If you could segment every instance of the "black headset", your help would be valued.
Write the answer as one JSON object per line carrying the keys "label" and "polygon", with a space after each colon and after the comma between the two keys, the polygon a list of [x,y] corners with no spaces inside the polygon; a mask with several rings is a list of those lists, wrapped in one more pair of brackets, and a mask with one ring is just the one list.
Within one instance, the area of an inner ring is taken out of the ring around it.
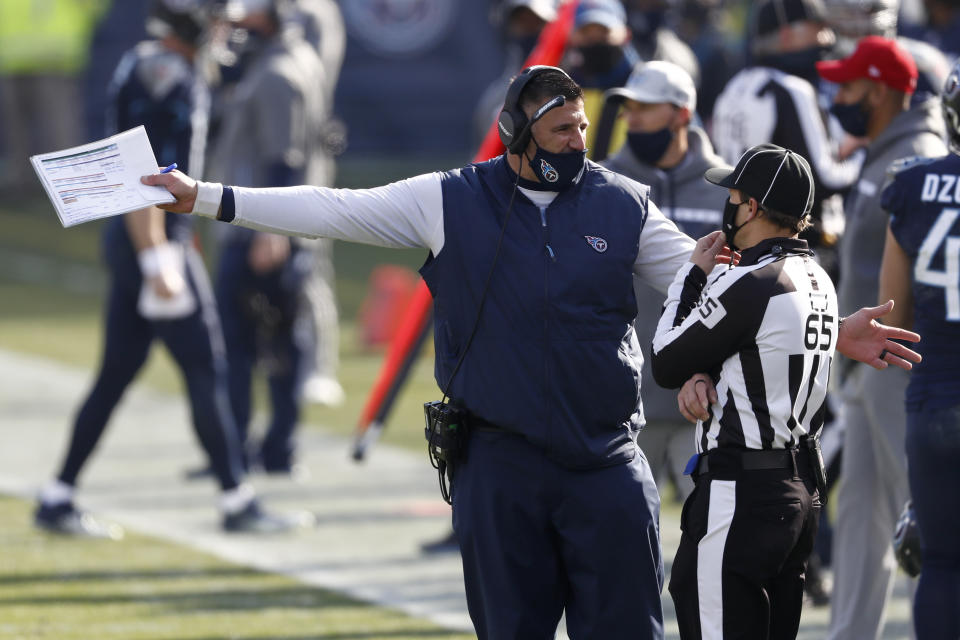
{"label": "black headset", "polygon": [[545,65],[534,65],[523,70],[514,78],[508,89],[504,104],[499,116],[497,126],[500,139],[510,153],[518,155],[524,152],[530,139],[532,125],[548,111],[565,103],[565,97],[561,95],[553,98],[540,107],[529,120],[519,102],[523,89],[536,77],[548,71],[556,71],[568,76],[563,70],[556,67]]}

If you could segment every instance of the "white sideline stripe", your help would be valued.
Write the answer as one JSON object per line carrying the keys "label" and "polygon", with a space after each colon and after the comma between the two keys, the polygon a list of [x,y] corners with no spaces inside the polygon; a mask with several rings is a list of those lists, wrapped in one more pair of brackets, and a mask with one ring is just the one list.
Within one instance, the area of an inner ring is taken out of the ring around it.
{"label": "white sideline stripe", "polygon": [[[363,466],[355,464],[348,455],[350,440],[320,430],[302,429],[299,433],[299,454],[314,475],[302,483],[256,475],[250,480],[269,507],[286,514],[306,510],[316,515],[320,525],[286,536],[231,535],[221,532],[216,508],[218,493],[214,483],[183,480],[180,469],[205,462],[189,426],[189,409],[183,394],[162,393],[135,382],[118,407],[94,458],[88,462],[78,494],[79,506],[126,529],[206,552],[239,565],[288,576],[305,584],[332,590],[368,603],[389,607],[453,630],[468,632],[473,628],[467,611],[459,553],[421,555],[419,544],[449,529],[450,513],[437,496],[435,472],[418,454],[380,443]],[[73,410],[90,385],[91,370],[0,349],[0,476],[0,492],[32,501],[58,465],[57,452],[67,442]],[[0,637],[6,637],[0,621]]]}
{"label": "white sideline stripe", "polygon": [[707,532],[698,545],[697,576],[699,612],[702,640],[723,640],[723,616],[722,571],[725,544],[734,514],[736,501],[736,481],[711,480]]}
{"label": "white sideline stripe", "polygon": [[[78,502],[96,515],[157,538],[201,550],[239,564],[286,575],[302,582],[391,607],[450,629],[472,630],[463,592],[462,568],[458,554],[420,555],[419,544],[446,532],[450,524],[449,512],[393,522],[397,501],[421,505],[440,504],[435,473],[419,454],[379,443],[363,466],[355,464],[346,453],[351,441],[314,428],[301,430],[301,452],[314,477],[303,485],[256,476],[252,481],[269,506],[282,510],[307,508],[323,520],[321,526],[291,537],[228,536],[220,533],[214,508],[217,492],[213,483],[183,481],[178,470],[205,461],[188,426],[189,412],[182,394],[160,393],[136,381],[126,395],[85,474]],[[64,446],[70,429],[69,417],[90,385],[91,369],[0,349],[0,465],[0,493],[32,500],[59,461],[55,450]],[[909,635],[911,598],[906,576],[897,574],[882,640],[901,640]],[[822,640],[829,623],[829,608],[804,607],[797,640]],[[660,514],[664,559],[673,559],[680,539],[679,513],[667,508]],[[665,640],[680,640],[673,602],[666,588],[663,594]],[[411,428],[407,418],[398,412],[390,428]],[[559,633],[555,640],[566,640],[566,633]],[[0,264],[9,256],[0,251]]]}

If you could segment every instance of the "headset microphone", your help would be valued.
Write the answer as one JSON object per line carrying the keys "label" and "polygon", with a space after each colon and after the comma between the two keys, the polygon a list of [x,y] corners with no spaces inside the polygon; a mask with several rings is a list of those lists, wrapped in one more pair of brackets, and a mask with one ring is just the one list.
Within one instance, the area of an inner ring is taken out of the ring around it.
{"label": "headset microphone", "polygon": [[530,127],[545,115],[549,111],[557,107],[563,106],[567,100],[563,95],[558,95],[543,105],[535,112],[527,126]]}
{"label": "headset microphone", "polygon": [[510,150],[515,153],[523,153],[527,143],[531,136],[530,132],[533,125],[548,112],[553,109],[564,105],[566,101],[565,96],[559,95],[550,100],[539,108],[533,115],[516,137],[516,141],[522,143],[523,147],[517,151],[512,150],[518,146],[517,142],[510,146]]}
{"label": "headset microphone", "polygon": [[[517,135],[512,138],[512,143],[508,146],[508,150],[513,153],[522,154],[530,138],[530,133],[532,126],[548,112],[553,109],[564,105],[566,101],[565,96],[559,95],[553,98],[540,107],[526,123]],[[503,127],[502,120],[499,126]]]}
{"label": "headset microphone", "polygon": [[561,107],[568,101],[562,96],[557,96],[548,101],[533,114],[533,116],[517,137],[517,140],[528,140],[531,127],[541,118],[546,115],[549,110]]}

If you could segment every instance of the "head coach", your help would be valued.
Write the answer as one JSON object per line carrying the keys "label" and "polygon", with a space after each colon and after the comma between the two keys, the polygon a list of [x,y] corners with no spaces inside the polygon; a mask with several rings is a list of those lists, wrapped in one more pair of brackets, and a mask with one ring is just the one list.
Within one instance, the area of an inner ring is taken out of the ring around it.
{"label": "head coach", "polygon": [[[336,189],[311,186],[253,189],[198,182],[180,173],[148,175],[143,182],[165,186],[178,200],[167,208],[274,232],[430,250],[421,272],[433,295],[437,383],[464,415],[471,432],[466,455],[454,471],[453,516],[462,554],[468,607],[479,638],[551,639],[563,612],[572,638],[663,638],[660,592],[663,574],[658,534],[659,498],[648,466],[635,441],[643,422],[639,385],[642,357],[632,325],[637,306],[632,281],[636,276],[664,292],[695,246],[647,199],[648,188],[585,159],[586,119],[580,87],[556,67],[525,68],[511,83],[498,124],[507,152],[500,157],[454,170],[423,175],[372,189]],[[878,351],[888,330],[877,327],[861,345]]]}

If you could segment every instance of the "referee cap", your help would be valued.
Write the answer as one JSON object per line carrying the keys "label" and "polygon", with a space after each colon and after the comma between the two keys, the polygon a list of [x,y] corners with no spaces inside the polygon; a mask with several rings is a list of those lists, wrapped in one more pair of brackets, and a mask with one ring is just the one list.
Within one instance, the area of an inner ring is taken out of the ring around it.
{"label": "referee cap", "polygon": [[799,154],[773,144],[761,144],[748,149],[740,158],[735,168],[719,167],[708,169],[703,176],[708,182],[730,189],[737,189],[758,200],[761,207],[799,218],[808,216],[812,210],[814,195],[814,184],[811,170],[807,161]]}

